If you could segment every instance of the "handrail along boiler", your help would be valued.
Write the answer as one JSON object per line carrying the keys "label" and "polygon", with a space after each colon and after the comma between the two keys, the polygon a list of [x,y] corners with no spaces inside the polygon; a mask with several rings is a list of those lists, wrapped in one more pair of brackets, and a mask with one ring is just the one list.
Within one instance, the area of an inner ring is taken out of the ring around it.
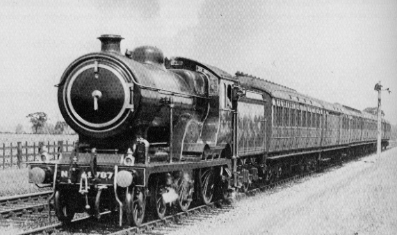
{"label": "handrail along boiler", "polygon": [[[329,103],[303,95],[287,87],[238,72],[233,76],[215,67],[185,58],[177,57],[167,60],[158,48],[149,46],[139,47],[131,51],[127,50],[124,55],[120,51],[120,43],[123,38],[117,35],[101,35],[101,51],[84,55],[71,63],[62,76],[58,88],[58,101],[61,112],[66,121],[79,135],[79,141],[71,154],[66,154],[57,162],[30,162],[29,181],[42,186],[52,187],[54,192],[50,200],[54,205],[58,219],[66,223],[71,221],[75,213],[87,212],[98,218],[103,211],[117,211],[120,225],[124,223],[139,226],[144,220],[146,211],[151,210],[161,219],[167,214],[171,205],[185,212],[194,200],[209,204],[215,198],[227,197],[229,192],[236,189],[245,191],[255,183],[269,183],[293,172],[315,169],[320,163],[345,157],[351,154],[372,151],[376,142],[375,116],[343,105]],[[387,147],[390,136],[390,124],[383,119],[382,147]]]}

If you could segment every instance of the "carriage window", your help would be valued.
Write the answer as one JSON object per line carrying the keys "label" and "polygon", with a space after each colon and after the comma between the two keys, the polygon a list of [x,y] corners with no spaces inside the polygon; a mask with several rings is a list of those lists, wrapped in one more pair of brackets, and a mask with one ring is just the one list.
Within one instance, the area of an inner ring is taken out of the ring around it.
{"label": "carriage window", "polygon": [[312,118],[311,123],[311,127],[315,127],[315,123],[316,117],[315,113],[311,113]]}
{"label": "carriage window", "polygon": [[295,126],[295,121],[296,117],[295,116],[296,110],[295,109],[291,109],[291,126]]}
{"label": "carriage window", "polygon": [[283,124],[283,107],[279,107],[279,126],[282,126]]}
{"label": "carriage window", "polygon": [[307,126],[307,111],[303,111],[302,114],[302,126],[305,127]]}
{"label": "carriage window", "polygon": [[302,123],[301,121],[302,117],[301,118],[302,115],[301,110],[297,110],[297,126],[300,127]]}
{"label": "carriage window", "polygon": [[282,107],[277,107],[278,111],[278,119],[277,117],[278,121],[278,126],[282,126],[282,119],[283,121],[282,116]]}
{"label": "carriage window", "polygon": [[276,109],[277,111],[276,106],[272,106],[273,114],[273,126],[276,126],[277,125],[277,121],[275,120],[277,120],[277,116],[276,111]]}
{"label": "carriage window", "polygon": [[285,126],[289,126],[290,124],[289,125],[290,120],[289,122],[290,113],[290,109],[286,107],[284,109],[285,112],[284,119]]}
{"label": "carriage window", "polygon": [[274,126],[281,126],[282,124],[282,107],[274,106]]}

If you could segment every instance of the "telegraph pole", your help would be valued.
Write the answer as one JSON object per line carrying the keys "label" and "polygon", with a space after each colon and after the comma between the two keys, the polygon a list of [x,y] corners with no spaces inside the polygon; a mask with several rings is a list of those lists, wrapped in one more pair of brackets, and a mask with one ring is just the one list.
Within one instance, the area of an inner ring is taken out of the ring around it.
{"label": "telegraph pole", "polygon": [[379,158],[381,154],[381,93],[382,89],[381,81],[379,81],[375,86],[375,90],[378,91],[378,98],[377,115],[377,157]]}

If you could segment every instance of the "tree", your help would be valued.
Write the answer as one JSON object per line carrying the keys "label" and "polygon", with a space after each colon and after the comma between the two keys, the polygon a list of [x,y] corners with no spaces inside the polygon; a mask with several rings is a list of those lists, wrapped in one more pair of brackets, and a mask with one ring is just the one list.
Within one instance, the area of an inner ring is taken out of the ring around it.
{"label": "tree", "polygon": [[30,118],[30,122],[32,123],[32,127],[33,133],[37,134],[45,125],[47,120],[47,114],[43,112],[35,112],[37,113],[32,113],[27,116],[27,118]]}
{"label": "tree", "polygon": [[57,134],[55,130],[55,128],[53,124],[51,123],[45,123],[44,127],[42,129],[42,133],[47,134]]}
{"label": "tree", "polygon": [[69,127],[68,124],[64,121],[57,121],[55,125],[55,132],[58,134],[64,134],[65,131],[66,133]]}
{"label": "tree", "polygon": [[16,127],[15,133],[18,134],[23,134],[24,131],[23,128],[22,124],[19,123]]}

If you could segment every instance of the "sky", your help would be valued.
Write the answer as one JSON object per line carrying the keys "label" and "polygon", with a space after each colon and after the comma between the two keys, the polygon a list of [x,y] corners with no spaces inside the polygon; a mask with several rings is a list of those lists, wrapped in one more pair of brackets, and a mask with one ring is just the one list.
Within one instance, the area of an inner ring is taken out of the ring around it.
{"label": "sky", "polygon": [[397,1],[393,0],[244,0],[215,1],[211,0],[183,1],[137,0],[133,1],[73,0],[1,0],[0,5],[0,35],[1,39],[0,68],[0,131],[15,131],[16,125],[22,124],[26,132],[30,130],[27,114],[40,111],[47,112],[51,124],[63,119],[58,109],[56,85],[67,66],[75,59],[84,54],[100,50],[99,36],[103,34],[118,34],[125,38],[120,45],[122,51],[145,45],[151,45],[160,48],[167,57],[180,56],[191,58],[220,68],[232,74],[240,71],[290,87],[301,93],[327,101],[340,103],[360,110],[377,105],[377,93],[373,88],[379,80],[385,88],[390,88],[393,93],[382,92],[382,108],[391,124],[397,124]]}

